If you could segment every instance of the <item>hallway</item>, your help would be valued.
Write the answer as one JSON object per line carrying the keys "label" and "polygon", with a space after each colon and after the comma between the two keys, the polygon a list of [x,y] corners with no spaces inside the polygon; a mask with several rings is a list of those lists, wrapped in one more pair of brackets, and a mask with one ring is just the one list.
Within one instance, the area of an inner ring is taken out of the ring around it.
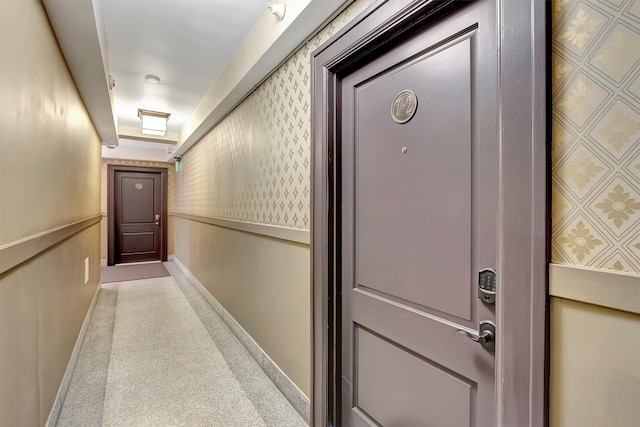
{"label": "hallway", "polygon": [[173,262],[165,263],[172,276],[115,283],[102,283],[65,402],[57,426],[155,426],[159,425],[188,426],[303,426],[307,425],[198,291]]}
{"label": "hallway", "polygon": [[[640,294],[640,0],[474,0],[270,0],[270,9],[257,0],[173,2],[166,0],[0,0],[0,94],[1,115],[0,160],[0,427],[107,426],[329,426],[350,414],[378,417],[377,425],[391,426],[410,412],[420,420],[411,425],[462,426],[467,422],[421,422],[449,407],[453,418],[475,409],[499,420],[474,423],[479,426],[556,427],[637,426],[640,397],[640,339]],[[101,267],[119,263],[122,255],[165,264],[172,276],[107,283]],[[222,12],[220,5],[244,8],[253,3],[255,23],[234,45],[224,37],[201,37],[250,14]],[[121,196],[145,205],[142,209],[122,210]],[[146,127],[149,118],[160,118],[160,129]],[[273,12],[281,4],[287,8],[285,18]],[[479,371],[488,384],[478,393]],[[451,384],[451,398],[440,384]]]}

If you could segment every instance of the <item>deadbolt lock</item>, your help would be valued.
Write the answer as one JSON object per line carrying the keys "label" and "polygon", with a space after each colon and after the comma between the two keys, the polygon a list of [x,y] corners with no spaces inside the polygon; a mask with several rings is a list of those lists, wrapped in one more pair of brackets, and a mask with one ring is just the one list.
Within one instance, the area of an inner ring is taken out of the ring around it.
{"label": "deadbolt lock", "polygon": [[486,268],[479,271],[478,278],[478,296],[484,303],[489,304],[495,304],[496,286],[496,271],[490,268]]}

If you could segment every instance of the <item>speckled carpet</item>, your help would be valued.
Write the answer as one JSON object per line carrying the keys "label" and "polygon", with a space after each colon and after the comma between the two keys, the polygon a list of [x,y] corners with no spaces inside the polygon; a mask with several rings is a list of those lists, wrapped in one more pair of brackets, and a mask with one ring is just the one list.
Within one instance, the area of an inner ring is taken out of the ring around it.
{"label": "speckled carpet", "polygon": [[168,263],[173,276],[102,285],[69,389],[57,426],[155,426],[218,426],[222,427],[279,426],[308,426],[188,280]]}
{"label": "speckled carpet", "polygon": [[119,285],[111,355],[105,393],[102,426],[203,426],[207,425],[230,426],[266,426],[226,363],[220,352],[184,296],[171,277],[123,283]]}

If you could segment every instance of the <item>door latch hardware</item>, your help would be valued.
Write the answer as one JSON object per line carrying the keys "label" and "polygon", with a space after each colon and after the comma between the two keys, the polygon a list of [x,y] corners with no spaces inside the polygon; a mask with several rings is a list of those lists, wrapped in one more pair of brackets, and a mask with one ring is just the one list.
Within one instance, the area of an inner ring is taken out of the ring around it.
{"label": "door latch hardware", "polygon": [[479,335],[475,335],[465,330],[461,329],[458,329],[455,331],[464,335],[473,341],[479,343],[487,350],[491,352],[495,352],[496,327],[494,323],[490,321],[479,321]]}
{"label": "door latch hardware", "polygon": [[490,268],[486,268],[479,271],[478,278],[478,296],[484,303],[489,304],[495,304],[496,286],[496,271]]}
{"label": "door latch hardware", "polygon": [[160,225],[160,214],[155,214],[154,218],[155,222],[155,225],[158,226]]}

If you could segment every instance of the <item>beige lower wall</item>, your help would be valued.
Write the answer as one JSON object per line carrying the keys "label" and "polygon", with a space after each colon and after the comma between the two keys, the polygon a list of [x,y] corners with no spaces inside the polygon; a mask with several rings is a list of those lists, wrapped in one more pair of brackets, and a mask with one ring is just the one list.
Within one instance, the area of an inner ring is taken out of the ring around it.
{"label": "beige lower wall", "polygon": [[[551,296],[550,379],[549,397],[550,403],[550,427],[628,427],[640,425],[640,314],[605,307],[555,296]],[[599,279],[608,292],[614,295],[620,294],[618,288],[628,282],[629,276],[622,279],[611,273],[611,278],[603,277],[603,271],[594,271],[593,275]],[[574,277],[583,277],[584,295],[575,292],[581,283],[568,283],[575,297],[587,301],[593,301],[594,291],[586,291],[594,285],[587,286],[586,282],[591,281],[584,270],[579,270]],[[552,265],[551,287],[565,293],[568,287],[554,282],[556,275]],[[571,280],[571,274],[564,274],[563,280]],[[637,280],[640,287],[640,276]]]}
{"label": "beige lower wall", "polygon": [[108,254],[108,218],[106,212],[102,212],[102,218],[100,224],[101,235],[100,246],[100,260],[107,260]]}
{"label": "beige lower wall", "polygon": [[167,220],[168,220],[167,225],[167,252],[168,256],[174,254],[174,217],[170,214],[169,213]]}
{"label": "beige lower wall", "polygon": [[[100,279],[99,252],[100,226],[95,224],[45,251],[31,259],[0,275],[0,362],[0,426],[43,426],[53,404],[79,333]],[[87,256],[90,260],[89,282],[84,285],[84,260]]]}
{"label": "beige lower wall", "polygon": [[212,225],[173,216],[174,242],[174,254],[240,324],[283,371],[306,395],[310,395],[310,249],[307,245]]}

